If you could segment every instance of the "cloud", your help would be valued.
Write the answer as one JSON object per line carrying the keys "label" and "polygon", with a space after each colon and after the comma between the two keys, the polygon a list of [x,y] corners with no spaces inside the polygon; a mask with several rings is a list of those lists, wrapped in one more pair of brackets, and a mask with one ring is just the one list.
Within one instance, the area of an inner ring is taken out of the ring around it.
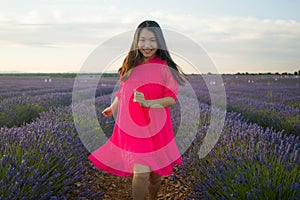
{"label": "cloud", "polygon": [[253,17],[242,17],[234,16],[226,17],[202,18],[188,14],[182,15],[175,13],[167,13],[158,11],[153,15],[164,20],[164,22],[177,31],[189,37],[204,47],[207,52],[219,67],[221,71],[245,71],[281,71],[288,70],[292,71],[299,69],[300,60],[299,56],[300,48],[300,22],[293,20],[283,20],[261,19]]}
{"label": "cloud", "polygon": [[271,65],[279,67],[279,65],[295,65],[300,63],[298,52],[300,52],[300,22],[292,20],[283,20],[261,19],[253,17],[225,17],[203,18],[189,14],[176,13],[172,11],[162,10],[150,11],[146,19],[144,10],[132,12],[132,10],[127,8],[122,8],[110,5],[94,6],[87,6],[80,4],[81,8],[72,9],[55,5],[48,6],[46,11],[41,9],[31,10],[25,13],[12,13],[0,15],[0,45],[3,47],[8,46],[13,47],[23,46],[43,48],[50,48],[95,47],[106,40],[117,34],[134,30],[141,21],[147,19],[153,19],[158,21],[162,27],[176,31],[187,36],[205,47],[209,54],[222,66],[232,66],[238,62],[240,66],[245,63],[258,66]]}

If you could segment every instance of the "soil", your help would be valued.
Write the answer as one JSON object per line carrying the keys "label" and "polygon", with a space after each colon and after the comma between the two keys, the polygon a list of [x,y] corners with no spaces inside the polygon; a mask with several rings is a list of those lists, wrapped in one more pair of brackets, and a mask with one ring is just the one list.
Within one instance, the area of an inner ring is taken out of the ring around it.
{"label": "soil", "polygon": [[[105,200],[132,200],[131,189],[132,177],[124,178],[109,174],[103,171],[97,170],[98,171],[93,170],[89,170],[86,175],[92,177],[90,182],[91,186],[94,191],[103,191],[103,194],[98,198]],[[188,179],[177,175],[178,180],[174,180],[173,175],[171,175],[166,177],[162,177],[162,181],[161,185],[160,190],[157,197],[158,200],[168,200],[166,199],[178,200],[187,199],[187,196],[192,193],[191,184],[182,184],[187,183]],[[70,199],[77,198],[82,189],[82,184],[78,184],[78,189],[72,191],[72,193],[68,195]],[[178,172],[179,169],[176,167],[174,167],[174,173]],[[91,198],[81,198],[79,199],[93,199]]]}
{"label": "soil", "polygon": [[[132,178],[123,178],[108,174],[104,172],[99,172],[98,175],[98,181],[94,183],[95,185],[94,186],[102,189],[105,193],[103,197],[103,199],[111,200],[114,199],[118,200],[122,199],[126,200],[130,200],[132,199],[131,192],[131,186]],[[158,195],[158,199],[160,200],[167,199],[186,199],[188,194],[191,192],[191,188],[188,188],[185,186],[179,181],[174,181],[171,176],[167,177],[163,177],[161,186],[160,191]]]}

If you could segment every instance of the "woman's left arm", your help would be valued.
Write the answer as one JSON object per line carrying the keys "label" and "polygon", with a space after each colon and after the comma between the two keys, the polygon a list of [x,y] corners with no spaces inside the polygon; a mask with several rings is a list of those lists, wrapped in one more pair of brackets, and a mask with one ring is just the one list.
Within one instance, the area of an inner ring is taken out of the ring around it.
{"label": "woman's left arm", "polygon": [[145,100],[146,102],[146,107],[153,108],[169,107],[174,105],[175,101],[172,97],[163,97],[163,98],[152,100]]}
{"label": "woman's left arm", "polygon": [[138,102],[142,107],[155,108],[169,107],[174,105],[175,101],[172,97],[165,97],[157,99],[151,100],[146,100],[143,93],[135,90],[134,93],[134,102]]}

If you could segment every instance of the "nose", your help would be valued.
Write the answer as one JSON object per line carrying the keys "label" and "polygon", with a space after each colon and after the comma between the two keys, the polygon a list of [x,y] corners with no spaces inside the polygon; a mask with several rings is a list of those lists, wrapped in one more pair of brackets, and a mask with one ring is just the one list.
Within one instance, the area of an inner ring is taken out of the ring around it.
{"label": "nose", "polygon": [[146,39],[144,46],[146,48],[150,48],[151,46],[151,42],[147,40]]}

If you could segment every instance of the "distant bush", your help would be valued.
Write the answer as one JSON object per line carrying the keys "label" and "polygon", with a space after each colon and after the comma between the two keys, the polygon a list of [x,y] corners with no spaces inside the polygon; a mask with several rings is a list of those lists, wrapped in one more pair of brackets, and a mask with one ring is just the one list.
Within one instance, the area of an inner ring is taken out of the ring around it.
{"label": "distant bush", "polygon": [[39,96],[29,97],[14,97],[5,99],[0,102],[0,126],[4,126],[8,127],[19,126],[30,122],[34,119],[39,116],[40,113],[47,110],[52,107],[65,106],[71,104],[71,92],[67,93],[49,94]]}

